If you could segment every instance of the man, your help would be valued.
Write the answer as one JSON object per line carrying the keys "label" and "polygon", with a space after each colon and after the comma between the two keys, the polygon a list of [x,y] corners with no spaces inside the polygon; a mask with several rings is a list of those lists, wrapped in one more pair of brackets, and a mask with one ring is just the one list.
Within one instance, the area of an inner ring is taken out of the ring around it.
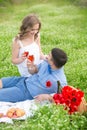
{"label": "man", "polygon": [[67,57],[66,53],[62,50],[58,48],[53,48],[48,56],[48,57],[47,61],[43,61],[42,63],[37,66],[33,66],[35,74],[32,75],[32,76],[25,78],[27,77],[12,77],[2,78],[0,81],[0,88],[3,88],[0,91],[0,101],[16,102],[25,100],[30,99],[30,100],[34,98],[36,96],[40,94],[47,94],[56,93],[58,88],[57,81],[59,81],[62,87],[67,84],[66,77],[64,73],[63,67],[67,61]]}

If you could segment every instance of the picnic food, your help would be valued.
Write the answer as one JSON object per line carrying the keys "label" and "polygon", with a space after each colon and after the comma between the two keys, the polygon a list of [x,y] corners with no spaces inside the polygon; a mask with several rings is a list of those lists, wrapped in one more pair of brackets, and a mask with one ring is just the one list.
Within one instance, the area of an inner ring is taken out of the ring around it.
{"label": "picnic food", "polygon": [[6,114],[8,116],[6,117],[13,118],[17,118],[25,115],[25,111],[23,109],[17,108],[12,108],[8,110]]}
{"label": "picnic food", "polygon": [[4,114],[2,113],[0,113],[0,118],[4,116]]}

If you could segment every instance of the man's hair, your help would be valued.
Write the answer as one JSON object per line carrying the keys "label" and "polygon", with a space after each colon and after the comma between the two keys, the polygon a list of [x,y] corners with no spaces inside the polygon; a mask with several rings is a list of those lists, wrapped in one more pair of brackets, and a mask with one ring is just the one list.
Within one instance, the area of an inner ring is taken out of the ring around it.
{"label": "man's hair", "polygon": [[59,68],[63,66],[67,61],[67,54],[62,50],[58,48],[53,48],[51,51],[52,56],[54,64],[55,64],[55,66]]}

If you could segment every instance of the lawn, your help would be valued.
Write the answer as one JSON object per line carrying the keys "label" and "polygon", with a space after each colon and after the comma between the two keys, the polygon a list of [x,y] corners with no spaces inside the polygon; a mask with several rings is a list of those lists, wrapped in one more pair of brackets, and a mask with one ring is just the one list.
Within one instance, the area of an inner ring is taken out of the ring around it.
{"label": "lawn", "polygon": [[[16,4],[5,2],[4,5],[0,3],[0,56],[0,78],[6,76],[12,76],[19,75],[16,65],[15,67],[11,62],[11,50],[12,40],[15,35],[17,35],[22,19],[27,15],[31,13],[37,13],[40,18],[42,23],[41,34],[41,45],[42,49],[45,54],[48,54],[50,50],[54,47],[58,47],[65,50],[68,56],[68,61],[66,65],[65,66],[65,73],[67,77],[68,83],[70,85],[81,88],[84,92],[87,100],[87,7],[83,7],[76,4],[73,4],[72,1],[68,0],[36,0],[38,1],[30,0],[26,0],[25,4],[23,1],[20,5],[16,0]],[[32,119],[28,119],[27,121],[18,121],[13,124],[15,125],[0,124],[0,129],[3,130],[33,130],[33,128],[36,128],[36,130],[51,130],[50,127],[52,126],[48,125],[49,122],[46,120],[47,129],[40,127],[41,126],[36,127],[37,123],[33,122],[37,120],[38,118],[38,124],[42,124],[44,123],[39,121],[45,116],[43,114],[40,118],[36,112],[36,116]],[[63,126],[61,130],[85,130],[85,128],[87,121],[85,123],[85,117],[87,120],[87,116],[86,115],[84,116],[76,116],[74,117],[74,123],[72,128],[64,126]],[[82,127],[80,124],[80,119],[82,119],[84,124]],[[43,110],[45,113],[46,109],[48,113],[48,108],[47,108]],[[54,113],[53,118],[54,119],[55,114],[54,110],[51,111]],[[57,129],[61,127],[54,128],[56,129],[51,129],[54,130],[59,130]],[[55,119],[55,121],[51,120],[52,122],[57,123]],[[60,117],[60,122],[62,122],[62,120]],[[61,113],[59,110],[59,114],[61,115]],[[34,127],[31,127],[33,123]],[[48,115],[45,118],[47,119]],[[75,122],[77,120],[79,122]],[[41,111],[40,114],[42,114]],[[28,124],[31,123],[31,125]],[[76,127],[73,126],[76,125]],[[67,119],[69,118],[68,116]],[[66,128],[68,129],[63,129]],[[45,123],[45,119],[44,120]]]}

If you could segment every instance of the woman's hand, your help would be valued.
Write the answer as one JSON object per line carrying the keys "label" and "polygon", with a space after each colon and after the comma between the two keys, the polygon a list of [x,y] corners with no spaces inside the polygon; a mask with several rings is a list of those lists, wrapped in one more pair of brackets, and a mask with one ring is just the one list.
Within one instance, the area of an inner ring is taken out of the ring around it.
{"label": "woman's hand", "polygon": [[44,55],[44,54],[40,56],[40,59],[43,60],[47,60],[48,59],[48,55]]}
{"label": "woman's hand", "polygon": [[21,56],[22,61],[25,61],[23,60],[27,59],[27,57],[25,53],[24,52]]}

